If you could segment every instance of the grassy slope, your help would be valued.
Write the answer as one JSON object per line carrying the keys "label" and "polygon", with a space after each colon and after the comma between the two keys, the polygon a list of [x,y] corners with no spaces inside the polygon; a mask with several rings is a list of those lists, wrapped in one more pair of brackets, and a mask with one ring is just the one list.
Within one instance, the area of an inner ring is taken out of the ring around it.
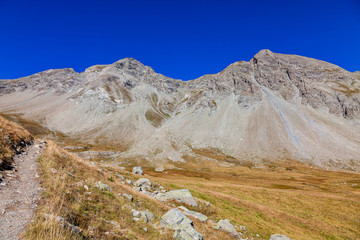
{"label": "grassy slope", "polygon": [[[155,217],[155,224],[159,222],[162,215],[172,208],[171,207],[141,193],[136,191],[129,186],[121,183],[115,174],[119,173],[129,179],[135,180],[139,176],[134,176],[129,172],[125,172],[117,168],[103,167],[100,169],[58,147],[55,143],[49,142],[48,147],[40,159],[41,174],[43,178],[43,183],[44,191],[42,195],[42,201],[34,221],[28,228],[24,236],[25,239],[134,239],[171,239],[172,231],[165,231],[161,234],[159,229],[149,224],[134,222],[132,219],[131,209],[144,210],[148,210],[154,213]],[[205,224],[195,221],[195,228],[204,235],[208,239],[215,236],[215,239],[230,239],[227,235],[212,228],[210,224]],[[64,229],[51,218],[46,217],[47,214],[51,214],[65,218],[70,223],[80,227],[84,230],[82,234],[75,235],[71,235],[68,230]],[[108,184],[111,188],[111,192],[107,191],[101,191],[95,187],[98,181]],[[133,204],[124,197],[117,194],[124,193],[131,194],[135,199]],[[90,194],[89,195],[83,185],[88,185]],[[57,172],[55,175],[51,170],[53,167]],[[146,227],[148,231],[147,233],[142,229]],[[116,222],[115,226],[110,221]]]}
{"label": "grassy slope", "polygon": [[360,235],[360,174],[348,172],[337,172],[327,171],[310,166],[306,166],[295,162],[277,163],[276,167],[270,164],[261,169],[257,169],[241,166],[226,168],[199,160],[196,162],[178,165],[184,170],[167,170],[167,174],[161,174],[148,170],[148,174],[152,175],[151,179],[155,180],[165,186],[176,188],[189,188],[194,196],[211,202],[216,207],[216,217],[221,218],[227,218],[238,224],[246,226],[250,233],[259,234],[266,239],[273,233],[282,233],[293,239],[357,239]]}
{"label": "grassy slope", "polygon": [[11,165],[12,157],[15,153],[14,144],[20,147],[21,142],[28,143],[33,139],[29,132],[19,125],[15,124],[0,116],[0,170],[7,167]]}

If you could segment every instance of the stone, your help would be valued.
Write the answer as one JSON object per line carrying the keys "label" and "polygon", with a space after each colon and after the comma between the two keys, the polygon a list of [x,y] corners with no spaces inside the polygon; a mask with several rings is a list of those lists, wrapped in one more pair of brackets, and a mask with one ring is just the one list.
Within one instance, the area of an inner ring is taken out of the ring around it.
{"label": "stone", "polygon": [[203,222],[206,222],[208,218],[207,216],[203,214],[198,212],[192,211],[186,208],[186,207],[181,206],[177,208],[184,212],[184,214],[195,218],[198,219]]}
{"label": "stone", "polygon": [[174,200],[178,202],[183,203],[188,205],[197,207],[198,205],[188,189],[182,189],[178,190],[175,190],[164,193],[158,194],[154,197],[161,201]]}
{"label": "stone", "polygon": [[56,217],[52,214],[46,214],[45,217],[49,219],[53,219],[57,222],[61,224],[64,228],[68,228],[72,234],[76,234],[82,232],[82,229],[77,226],[73,225],[68,222],[63,218],[59,216],[56,216]]}
{"label": "stone", "polygon": [[133,201],[133,199],[132,195],[124,193],[123,196],[125,197],[131,201]]}
{"label": "stone", "polygon": [[134,209],[131,210],[131,211],[133,215],[133,217],[138,217],[138,219],[141,215],[142,214],[138,211]]}
{"label": "stone", "polygon": [[134,167],[132,170],[133,175],[134,174],[143,175],[143,170],[141,166],[136,166],[138,167]]}
{"label": "stone", "polygon": [[135,186],[140,187],[147,186],[151,187],[152,185],[152,184],[148,178],[142,178],[138,179],[135,183]]}
{"label": "stone", "polygon": [[144,223],[148,223],[152,222],[155,218],[154,219],[154,214],[152,212],[146,211],[141,211],[140,214],[140,220],[144,222]]}
{"label": "stone", "polygon": [[125,177],[121,175],[117,174],[114,175],[116,176],[122,180],[126,181],[125,180]]}
{"label": "stone", "polygon": [[158,166],[155,168],[155,172],[163,172],[164,171],[164,167],[162,166]]}
{"label": "stone", "polygon": [[236,239],[241,239],[240,235],[239,234],[236,230],[234,226],[232,225],[228,219],[224,219],[226,220],[220,220],[216,226],[215,225],[215,229],[221,230],[226,232],[230,234],[232,236],[238,238]]}
{"label": "stone", "polygon": [[175,230],[174,235],[175,238],[180,240],[191,239],[202,240],[203,236],[194,229],[192,220],[191,220],[182,213],[179,209],[175,208],[170,210],[162,216],[160,223],[160,226],[163,227]]}
{"label": "stone", "polygon": [[137,218],[145,223],[148,223],[154,220],[155,218],[154,219],[154,214],[152,212],[146,211],[138,211],[134,209],[131,210],[131,211],[133,215],[133,217]]}
{"label": "stone", "polygon": [[107,191],[111,191],[110,187],[108,186],[110,185],[105,184],[100,181],[99,181],[97,185],[95,186],[99,189],[105,191],[106,190]]}
{"label": "stone", "polygon": [[274,234],[272,235],[271,235],[269,240],[291,240],[290,238],[285,235],[278,234]]}

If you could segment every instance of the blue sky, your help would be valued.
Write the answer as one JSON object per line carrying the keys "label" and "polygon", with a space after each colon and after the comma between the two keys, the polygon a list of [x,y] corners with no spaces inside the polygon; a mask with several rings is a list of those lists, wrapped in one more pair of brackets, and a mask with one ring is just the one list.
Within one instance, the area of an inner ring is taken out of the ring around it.
{"label": "blue sky", "polygon": [[350,71],[360,70],[360,1],[356,0],[268,1],[232,1],[228,0],[216,1],[209,0],[205,1],[188,0],[176,1],[108,1],[71,1],[65,0],[30,1],[0,0],[0,79],[10,79],[30,75],[47,69],[71,67],[80,72],[94,64],[109,64],[125,57],[132,57],[152,67],[157,71],[170,77],[187,80],[196,78],[205,74],[219,72],[234,61],[249,60],[261,49],[269,49],[275,52],[303,55],[327,61],[338,65]]}

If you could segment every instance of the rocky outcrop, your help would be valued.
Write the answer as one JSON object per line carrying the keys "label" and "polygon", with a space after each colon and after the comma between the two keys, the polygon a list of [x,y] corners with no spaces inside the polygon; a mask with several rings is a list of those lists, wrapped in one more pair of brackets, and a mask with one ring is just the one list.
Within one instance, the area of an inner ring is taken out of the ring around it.
{"label": "rocky outcrop", "polygon": [[162,216],[160,224],[161,227],[168,228],[175,230],[174,236],[176,239],[183,240],[202,240],[203,236],[195,230],[193,226],[193,222],[188,218],[179,210],[175,208],[169,211],[165,214]]}

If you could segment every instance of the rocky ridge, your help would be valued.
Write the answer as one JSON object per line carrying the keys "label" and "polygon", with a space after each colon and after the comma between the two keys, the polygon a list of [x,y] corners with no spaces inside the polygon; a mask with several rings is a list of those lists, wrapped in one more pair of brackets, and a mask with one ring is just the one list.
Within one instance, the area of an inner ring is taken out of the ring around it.
{"label": "rocky ridge", "polygon": [[77,73],[71,69],[50,70],[27,77],[9,81],[0,81],[0,112],[21,113],[25,118],[37,121],[51,130],[61,132],[72,138],[91,144],[114,144],[123,152],[117,156],[123,158],[142,158],[151,162],[184,161],[184,156],[197,156],[193,149],[215,149],[221,153],[240,160],[249,160],[260,163],[264,159],[285,159],[289,158],[312,163],[326,167],[359,170],[360,142],[359,120],[360,108],[360,76],[358,72],[352,73],[332,64],[309,58],[299,56],[274,53],[268,50],[262,50],[248,62],[235,62],[218,74],[205,75],[197,79],[186,82],[169,78],[158,73],[134,59],[123,59],[109,65],[98,65],[90,67],[82,73]]}

